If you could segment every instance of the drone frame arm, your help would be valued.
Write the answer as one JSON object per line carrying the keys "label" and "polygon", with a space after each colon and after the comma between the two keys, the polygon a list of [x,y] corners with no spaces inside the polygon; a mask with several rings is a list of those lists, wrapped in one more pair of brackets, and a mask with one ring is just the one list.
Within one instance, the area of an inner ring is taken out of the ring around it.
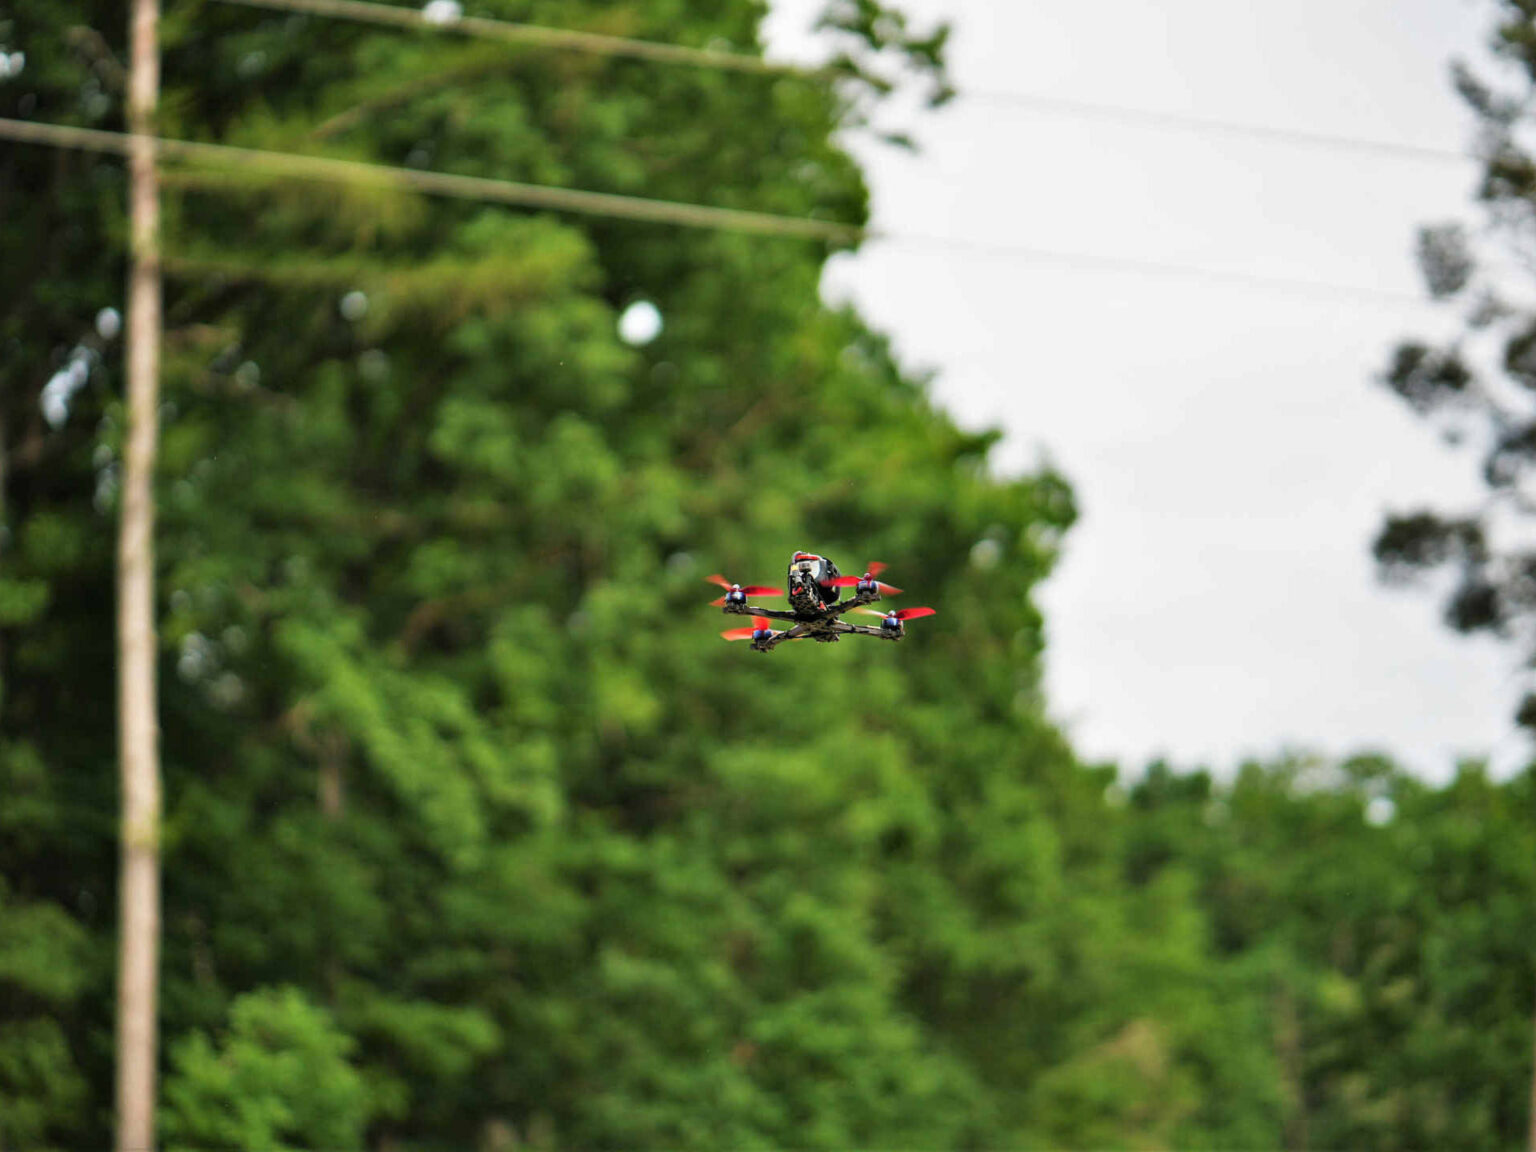
{"label": "drone frame arm", "polygon": [[869,593],[858,593],[852,597],[827,606],[820,616],[808,619],[791,610],[767,609],[745,604],[726,603],[723,608],[726,614],[757,616],[778,620],[794,622],[792,627],[753,644],[754,649],[766,652],[787,641],[803,639],[829,638],[845,634],[865,635],[890,640],[900,640],[904,633],[883,628],[849,624],[839,618],[853,608],[869,604],[882,598],[877,591]]}
{"label": "drone frame arm", "polygon": [[827,614],[833,617],[839,617],[851,609],[869,604],[881,598],[877,592],[868,594],[858,594],[846,600],[839,601],[827,608]]}
{"label": "drone frame arm", "polygon": [[855,634],[875,637],[893,641],[901,639],[903,634],[899,632],[892,632],[883,628],[849,624],[839,621],[813,621],[799,623],[794,627],[774,634],[771,638],[753,643],[759,651],[770,651],[780,643],[793,640],[817,638],[818,633],[824,635],[829,632],[835,635]]}
{"label": "drone frame arm", "polygon": [[804,638],[808,635],[807,624],[803,622],[782,632],[776,632],[767,640],[755,642],[753,646],[759,650],[766,652],[786,641]]}
{"label": "drone frame arm", "polygon": [[895,632],[878,627],[872,627],[860,625],[854,625],[838,622],[835,628],[836,634],[852,634],[867,635],[892,640],[898,640],[902,638],[902,632]]}
{"label": "drone frame arm", "polygon": [[[753,615],[766,617],[771,619],[804,622],[804,618],[792,610],[767,609],[745,604],[732,604],[728,602],[723,607],[725,614]],[[869,604],[882,598],[877,593],[862,593],[825,607],[823,614],[815,619],[821,621],[825,621],[830,618],[834,620],[851,609]]]}
{"label": "drone frame arm", "polygon": [[799,621],[800,617],[793,611],[774,609],[766,609],[748,605],[732,605],[728,603],[724,607],[724,612],[728,614],[759,616],[780,620]]}

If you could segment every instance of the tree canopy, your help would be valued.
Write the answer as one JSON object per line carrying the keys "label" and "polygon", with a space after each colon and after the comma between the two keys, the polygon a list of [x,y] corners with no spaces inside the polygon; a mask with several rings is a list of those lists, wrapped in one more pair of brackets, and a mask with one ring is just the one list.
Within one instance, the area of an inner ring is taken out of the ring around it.
{"label": "tree canopy", "polygon": [[[1380,761],[1254,766],[1229,785],[1156,767],[1134,786],[1077,758],[1041,698],[1044,622],[1033,598],[1075,516],[1070,486],[1050,469],[1005,477],[987,463],[996,434],[958,429],[878,331],[817,295],[828,244],[561,216],[180,163],[166,169],[167,328],[158,505],[163,751],[166,791],[161,1130],[166,1148],[1268,1147],[1507,1146],[1522,1129],[1536,988],[1523,935],[1536,886],[1536,810],[1529,777],[1495,784],[1471,766],[1443,790],[1417,784]],[[0,1147],[102,1147],[109,1133],[116,813],[113,777],[111,537],[123,423],[115,316],[124,272],[123,172],[118,160],[10,145],[0,152],[0,490]],[[863,224],[869,195],[842,142],[903,67],[941,99],[943,38],[862,0],[830,6],[828,32],[849,50],[843,80],[672,68],[199,2],[167,11],[163,132],[171,136]],[[857,566],[875,557],[940,616],[901,644],[788,645],[767,658],[719,642],[706,573],[767,581],[802,546]],[[122,4],[15,0],[0,39],[27,47],[24,71],[0,87],[0,115],[108,127],[121,123]],[[487,0],[486,15],[757,53],[760,2]],[[626,344],[616,319],[638,299],[655,304],[664,326],[649,344]]]}
{"label": "tree canopy", "polygon": [[[1493,16],[1492,57],[1484,69],[1458,63],[1455,85],[1478,121],[1478,152],[1483,172],[1477,196],[1482,227],[1470,229],[1460,220],[1427,226],[1419,234],[1417,253],[1430,295],[1460,308],[1465,322],[1448,341],[1408,339],[1397,345],[1381,377],[1383,383],[1416,413],[1435,422],[1448,442],[1469,447],[1479,455],[1485,496],[1470,507],[1409,509],[1387,515],[1373,545],[1383,576],[1395,582],[1438,570],[1450,576],[1444,607],[1445,623],[1461,632],[1484,632],[1511,638],[1532,657],[1530,622],[1536,618],[1536,557],[1524,526],[1532,514],[1536,457],[1536,357],[1536,320],[1519,282],[1509,272],[1520,267],[1536,232],[1536,165],[1526,141],[1531,96],[1536,84],[1536,9],[1522,0],[1498,0],[1488,6]],[[1523,700],[1517,719],[1527,729],[1536,728],[1536,692]]]}

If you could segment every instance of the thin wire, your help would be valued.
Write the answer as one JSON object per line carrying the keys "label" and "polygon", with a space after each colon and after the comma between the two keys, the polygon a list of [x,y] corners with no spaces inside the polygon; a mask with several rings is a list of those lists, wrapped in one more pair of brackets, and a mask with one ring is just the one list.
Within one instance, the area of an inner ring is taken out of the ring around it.
{"label": "thin wire", "polygon": [[[771,61],[748,53],[693,48],[661,42],[477,17],[429,18],[424,10],[368,0],[220,0],[224,3],[269,10],[297,12],[410,29],[460,34],[540,47],[639,59],[652,62],[813,79],[831,79],[841,75],[840,71]],[[966,88],[957,93],[961,98],[997,106],[1021,108],[1042,113],[1115,121],[1130,124],[1401,159],[1463,165],[1477,158],[1455,148],[1298,130],[1028,93]]]}
{"label": "thin wire", "polygon": [[[815,239],[850,245],[871,241],[910,246],[925,246],[1087,270],[1170,276],[1268,289],[1315,298],[1322,295],[1374,303],[1425,305],[1421,296],[1384,289],[1129,257],[1099,256],[957,237],[864,230],[845,224],[659,200],[424,171],[362,162],[159,138],[155,144],[162,155],[274,174],[396,188],[427,194],[620,219],[785,237]],[[125,155],[132,136],[121,133],[0,118],[0,137],[25,143]]]}
{"label": "thin wire", "polygon": [[1249,138],[1265,142],[1377,155],[1385,157],[1461,165],[1476,162],[1476,156],[1455,148],[1332,134],[1149,110],[1042,95],[986,90],[962,89],[959,96],[980,102],[1025,109],[1048,114],[1098,119],[1221,136]]}
{"label": "thin wire", "polygon": [[[155,139],[161,156],[269,172],[276,174],[398,188],[435,195],[612,218],[763,235],[824,240],[836,243],[856,243],[865,233],[852,225],[742,210],[426,171],[371,163],[162,138]],[[73,149],[125,154],[133,137],[129,134],[0,118],[0,138]]]}
{"label": "thin wire", "polygon": [[1131,257],[1107,256],[1046,249],[1025,245],[985,242],[959,237],[872,231],[866,233],[866,240],[968,251],[981,255],[1016,259],[1084,270],[1172,277],[1261,288],[1314,299],[1321,296],[1356,300],[1373,304],[1426,306],[1429,302],[1421,295],[1363,285],[1355,285],[1231,269]]}
{"label": "thin wire", "polygon": [[812,76],[831,75],[829,71],[776,62],[751,54],[713,49],[698,49],[674,44],[478,17],[457,16],[433,20],[421,9],[357,0],[221,0],[227,3],[257,8],[304,13],[419,30],[467,35],[544,48],[571,50],[593,54],[639,59],[655,63],[674,64],[759,74]]}

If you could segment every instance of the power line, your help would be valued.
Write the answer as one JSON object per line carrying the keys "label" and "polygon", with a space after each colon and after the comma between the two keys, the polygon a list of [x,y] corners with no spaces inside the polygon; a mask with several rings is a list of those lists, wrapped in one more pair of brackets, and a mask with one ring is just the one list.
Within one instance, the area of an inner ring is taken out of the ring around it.
{"label": "power line", "polygon": [[757,74],[783,74],[804,76],[829,75],[826,71],[770,61],[758,55],[711,48],[698,49],[676,44],[455,14],[435,17],[427,10],[361,0],[221,0],[226,3],[265,9],[303,13],[417,30],[459,34],[548,49],[570,50],[600,55]]}
{"label": "power line", "polygon": [[865,239],[875,242],[887,241],[898,244],[937,247],[1092,272],[1105,272],[1160,276],[1264,289],[1314,299],[1328,297],[1381,305],[1425,305],[1429,302],[1420,295],[1387,289],[1247,271],[1133,257],[1108,256],[1062,251],[1009,243],[984,242],[961,237],[869,231]]}
{"label": "power line", "polygon": [[1455,148],[1324,133],[1151,110],[1035,94],[966,89],[960,92],[961,97],[996,105],[1020,108],[1050,114],[1115,121],[1158,128],[1253,139],[1265,142],[1328,149],[1353,153],[1371,153],[1387,157],[1463,165],[1477,161],[1476,157]]}
{"label": "power line", "polygon": [[[162,157],[243,168],[280,177],[298,177],[395,188],[419,193],[609,218],[847,244],[874,242],[931,247],[1091,271],[1167,276],[1268,289],[1315,298],[1321,296],[1359,300],[1375,304],[1425,304],[1417,295],[1369,287],[1129,257],[1100,256],[966,238],[865,230],[846,224],[684,203],[402,168],[371,163],[160,138],[155,148]],[[122,133],[0,118],[0,138],[46,146],[126,155],[134,137]]]}
{"label": "power line", "polygon": [[[636,221],[853,244],[865,234],[859,227],[834,222],[479,177],[464,176],[363,162],[162,138],[155,138],[156,150],[164,157],[268,172],[277,176],[301,177],[389,187],[442,196]],[[0,138],[59,147],[125,155],[134,139],[130,134],[0,118]]]}
{"label": "power line", "polygon": [[[656,41],[460,15],[433,18],[428,8],[412,8],[369,0],[220,0],[225,3],[268,10],[296,12],[407,29],[461,34],[542,48],[566,50],[659,63],[813,79],[833,79],[845,74],[834,68],[818,68],[772,61],[751,54],[717,49],[699,49]],[[1294,129],[1021,92],[965,88],[958,93],[961,98],[996,106],[1020,108],[1047,114],[1099,119],[1144,126],[1400,159],[1463,165],[1477,159],[1455,148]]]}

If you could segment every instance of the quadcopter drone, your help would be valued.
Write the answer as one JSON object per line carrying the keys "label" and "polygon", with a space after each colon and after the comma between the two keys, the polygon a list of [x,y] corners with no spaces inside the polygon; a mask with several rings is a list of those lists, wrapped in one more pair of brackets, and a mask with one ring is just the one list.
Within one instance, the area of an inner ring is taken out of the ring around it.
{"label": "quadcopter drone", "polygon": [[[790,611],[764,609],[748,605],[749,596],[786,596],[784,591],[768,587],[733,584],[717,573],[705,579],[727,590],[725,595],[711,602],[728,614],[752,615],[753,626],[723,631],[725,640],[750,640],[753,649],[766,653],[784,641],[810,639],[825,643],[837,642],[844,634],[868,635],[898,641],[905,635],[905,621],[935,614],[932,608],[920,607],[882,612],[866,606],[886,595],[897,595],[902,591],[876,579],[886,566],[876,561],[868,564],[863,577],[841,576],[831,559],[800,551],[792,555],[788,570]],[[849,624],[839,619],[845,612],[855,610],[882,618],[878,627]],[[792,628],[776,631],[770,625],[773,620],[794,621]],[[842,588],[854,588],[854,595],[847,599],[839,599]]]}

